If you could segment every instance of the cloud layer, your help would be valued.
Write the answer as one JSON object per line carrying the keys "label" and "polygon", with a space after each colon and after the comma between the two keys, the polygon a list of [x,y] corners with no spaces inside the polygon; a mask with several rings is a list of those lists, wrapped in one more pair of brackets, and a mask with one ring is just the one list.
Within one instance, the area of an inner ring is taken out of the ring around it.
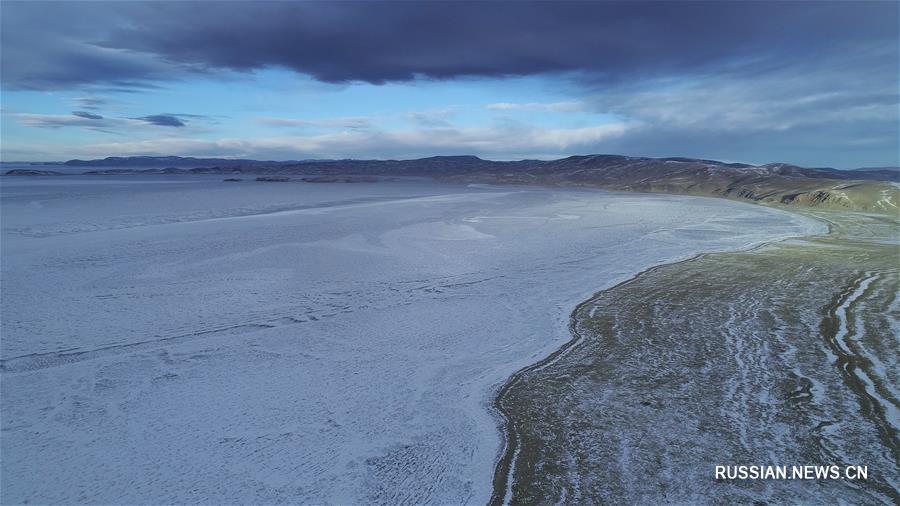
{"label": "cloud layer", "polygon": [[[4,116],[45,136],[89,130],[95,138],[75,141],[59,156],[126,154],[193,154],[273,158],[334,157],[398,157],[468,153],[497,158],[550,157],[589,152],[695,156],[761,162],[780,160],[815,165],[900,164],[899,71],[898,2],[768,2],[764,1],[606,2],[227,2],[8,2],[3,5],[0,64],[2,89],[16,93],[71,93],[63,108],[50,115],[47,108],[13,109],[5,99]],[[465,94],[444,94],[411,110],[401,97],[392,116],[368,117],[350,102],[310,100],[292,113],[281,110],[281,91],[272,105],[258,111],[254,96],[231,110],[189,109],[208,97],[178,95],[178,101],[146,100],[186,83],[205,82],[210,87],[245,78],[252,84],[254,72],[313,77],[326,89],[369,88],[355,100],[378,100],[377,89],[464,82],[505,83],[512,76],[529,76],[555,92],[514,98],[496,94],[480,102],[467,102]],[[240,108],[248,112],[238,119],[220,117]],[[21,135],[37,146],[44,137]],[[23,152],[5,141],[6,152]],[[185,110],[209,115],[161,112]],[[95,133],[117,134],[115,141]]]}
{"label": "cloud layer", "polygon": [[250,70],[279,65],[328,82],[363,81],[373,83],[413,79],[419,76],[447,79],[463,76],[491,77],[559,72],[583,72],[588,79],[614,80],[663,73],[698,71],[726,63],[753,62],[755,67],[808,60],[836,48],[896,42],[898,4],[893,2],[698,2],[461,2],[450,5],[439,2],[331,2],[232,2],[10,3],[3,5],[3,76],[5,86],[45,89],[93,82],[121,88],[168,78],[175,72],[200,72],[212,69]]}
{"label": "cloud layer", "polygon": [[290,159],[317,158],[401,158],[430,156],[435,153],[452,154],[467,154],[476,153],[504,159],[504,153],[515,153],[514,158],[541,156],[545,157],[552,153],[583,150],[609,139],[620,137],[628,131],[629,126],[622,122],[602,126],[564,129],[537,128],[524,125],[496,125],[489,127],[461,128],[431,128],[350,130],[311,135],[284,135],[255,139],[226,138],[214,140],[171,138],[91,144],[78,147],[76,155],[82,157],[100,157],[112,152],[121,155],[153,155],[161,153],[177,153],[182,155]]}

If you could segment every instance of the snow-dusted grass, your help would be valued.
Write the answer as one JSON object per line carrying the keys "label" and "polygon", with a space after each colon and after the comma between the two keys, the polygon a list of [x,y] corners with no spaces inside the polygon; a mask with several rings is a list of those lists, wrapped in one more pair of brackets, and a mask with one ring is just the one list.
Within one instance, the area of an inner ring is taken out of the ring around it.
{"label": "snow-dusted grass", "polygon": [[[897,343],[898,253],[897,222],[882,215],[816,210],[813,216],[833,224],[830,234],[767,244],[747,251],[711,254],[653,268],[580,304],[573,314],[574,340],[550,359],[517,373],[502,389],[496,404],[508,418],[512,442],[496,477],[496,500],[506,496],[512,504],[756,504],[894,504],[898,500],[897,428],[900,424],[900,355]],[[797,462],[866,466],[877,471],[864,480],[717,480],[712,467],[726,463],[760,462],[793,465]]]}
{"label": "snow-dusted grass", "polygon": [[2,179],[2,440],[2,502],[162,503],[185,502],[485,503],[502,440],[489,407],[494,390],[514,371],[549,354],[569,338],[566,325],[575,303],[652,265],[707,251],[739,248],[778,237],[822,232],[820,224],[796,215],[723,200],[571,190],[448,185],[418,181],[367,184],[223,183],[217,178],[75,177]]}

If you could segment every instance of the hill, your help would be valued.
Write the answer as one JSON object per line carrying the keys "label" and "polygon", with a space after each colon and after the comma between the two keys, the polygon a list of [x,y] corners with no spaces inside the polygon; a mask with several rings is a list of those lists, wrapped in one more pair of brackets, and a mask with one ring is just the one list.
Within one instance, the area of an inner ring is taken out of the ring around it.
{"label": "hill", "polygon": [[[100,160],[69,160],[65,166],[110,167],[85,173],[93,175],[127,174],[184,173],[330,176],[339,175],[374,176],[424,176],[460,182],[572,186],[594,187],[614,190],[713,196],[762,202],[897,214],[900,203],[900,167],[885,167],[842,170],[831,168],[810,168],[781,163],[757,165],[678,157],[656,158],[615,155],[585,155],[553,160],[490,161],[474,156],[437,156],[412,160],[332,160],[268,161],[210,158],[172,157],[111,157]],[[10,171],[6,175],[38,175],[33,171]]]}

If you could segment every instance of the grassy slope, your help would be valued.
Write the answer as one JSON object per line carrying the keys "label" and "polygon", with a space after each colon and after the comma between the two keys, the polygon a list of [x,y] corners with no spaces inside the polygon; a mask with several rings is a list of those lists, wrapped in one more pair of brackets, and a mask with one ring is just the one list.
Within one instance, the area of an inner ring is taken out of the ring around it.
{"label": "grassy slope", "polygon": [[632,163],[598,169],[559,165],[550,170],[499,171],[470,174],[451,177],[458,181],[520,184],[582,186],[622,191],[632,191],[721,197],[767,203],[776,203],[794,206],[850,210],[894,214],[900,213],[900,185],[892,182],[819,178],[763,173],[754,170],[710,167],[694,163],[673,164],[669,167],[655,163]]}
{"label": "grassy slope", "polygon": [[[900,498],[896,476],[900,476],[898,436],[889,403],[899,407],[900,358],[894,333],[900,316],[900,250],[897,245],[900,222],[896,217],[829,211],[807,211],[832,225],[829,235],[768,245],[749,252],[706,254],[689,261],[654,268],[621,285],[597,294],[573,312],[573,330],[582,338],[550,366],[517,374],[515,383],[503,389],[496,403],[511,421],[519,452],[514,471],[513,497],[515,503],[683,503],[706,502],[896,503]],[[712,466],[730,464],[821,465],[869,465],[869,481],[715,481]],[[837,307],[868,277],[874,280],[848,310],[850,332],[843,347],[838,341]],[[498,468],[495,501],[504,495],[506,457]],[[868,392],[865,378],[871,378],[874,390]]]}

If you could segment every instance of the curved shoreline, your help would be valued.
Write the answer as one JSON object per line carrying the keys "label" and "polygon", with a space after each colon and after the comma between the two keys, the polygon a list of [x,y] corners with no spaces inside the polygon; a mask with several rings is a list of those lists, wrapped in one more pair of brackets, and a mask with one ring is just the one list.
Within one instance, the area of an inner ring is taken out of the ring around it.
{"label": "curved shoreline", "polygon": [[827,236],[833,233],[833,226],[831,222],[820,217],[813,217],[792,211],[782,210],[787,213],[800,215],[814,220],[826,226],[825,233],[792,236],[776,238],[737,249],[703,252],[684,259],[658,264],[638,272],[629,278],[614,285],[593,293],[590,297],[577,304],[569,315],[568,329],[572,337],[544,359],[515,371],[497,391],[491,404],[492,409],[500,419],[500,430],[503,441],[503,447],[496,462],[492,482],[492,492],[488,504],[492,506],[501,506],[511,503],[513,496],[512,490],[515,482],[515,466],[521,446],[516,422],[505,408],[503,403],[509,391],[527,374],[548,367],[564,356],[583,341],[583,337],[577,330],[579,321],[577,316],[583,307],[590,304],[602,294],[632,283],[657,270],[700,260],[711,255],[722,254],[745,253],[792,239],[811,237]]}

